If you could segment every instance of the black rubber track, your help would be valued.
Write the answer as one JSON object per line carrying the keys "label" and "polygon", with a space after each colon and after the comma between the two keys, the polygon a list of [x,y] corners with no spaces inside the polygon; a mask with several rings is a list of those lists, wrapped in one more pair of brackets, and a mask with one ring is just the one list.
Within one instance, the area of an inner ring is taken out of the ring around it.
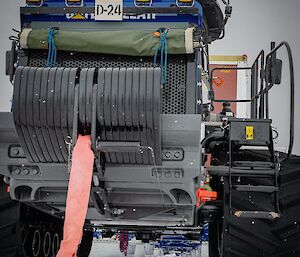
{"label": "black rubber track", "polygon": [[[246,219],[242,219],[236,218],[227,214],[226,210],[228,206],[225,206],[224,214],[223,257],[281,257],[290,256],[300,257],[300,168],[300,157],[293,156],[289,161],[283,163],[280,173],[279,188],[280,207],[282,214],[280,218],[272,221],[268,220]],[[243,208],[247,207],[247,201],[243,201]],[[254,205],[248,204],[249,208]],[[233,198],[233,206],[234,200],[238,200]],[[267,203],[265,208],[268,208]]]}
{"label": "black rubber track", "polygon": [[0,257],[19,257],[23,256],[23,251],[21,247],[20,237],[20,233],[21,227],[20,229],[19,219],[20,207],[17,202],[11,200],[9,193],[6,192],[7,187],[3,182],[3,177],[0,176]]}
{"label": "black rubber track", "polygon": [[[35,230],[37,226],[42,224],[41,230],[41,234],[44,234],[42,230],[46,228],[51,232],[51,235],[58,234],[60,239],[62,238],[63,223],[61,219],[51,216],[20,202],[11,200],[9,193],[7,191],[7,186],[3,181],[3,177],[0,175],[0,257],[31,257],[27,250],[32,248],[32,241],[30,235],[30,231]],[[82,240],[77,253],[77,257],[88,257],[92,246],[93,236],[93,232],[88,230],[84,230]],[[42,257],[43,254],[38,256]]]}

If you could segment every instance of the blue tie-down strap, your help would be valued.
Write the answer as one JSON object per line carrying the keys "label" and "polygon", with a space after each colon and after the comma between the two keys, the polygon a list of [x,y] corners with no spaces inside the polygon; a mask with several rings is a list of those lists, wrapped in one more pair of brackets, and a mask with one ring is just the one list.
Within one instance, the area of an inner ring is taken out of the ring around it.
{"label": "blue tie-down strap", "polygon": [[48,67],[52,67],[56,66],[57,48],[55,44],[55,36],[59,31],[59,29],[57,28],[49,28],[48,31],[48,52],[47,65]]}
{"label": "blue tie-down strap", "polygon": [[162,76],[161,79],[163,85],[165,85],[167,82],[167,62],[168,48],[167,37],[169,29],[161,28],[157,31],[159,32],[160,40],[161,40],[160,45],[157,46],[156,49],[154,57],[154,65],[158,64],[157,63],[157,59],[159,52],[160,54],[160,64],[162,72],[161,75]]}

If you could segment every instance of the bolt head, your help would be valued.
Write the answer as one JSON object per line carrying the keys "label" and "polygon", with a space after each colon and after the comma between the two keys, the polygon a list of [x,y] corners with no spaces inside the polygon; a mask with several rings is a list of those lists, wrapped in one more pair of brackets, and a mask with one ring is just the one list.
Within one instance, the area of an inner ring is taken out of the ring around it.
{"label": "bolt head", "polygon": [[16,148],[12,150],[12,154],[15,156],[19,155],[20,152],[18,148],[17,150]]}
{"label": "bolt head", "polygon": [[12,173],[14,175],[19,175],[21,172],[22,171],[18,168],[17,168],[13,170]]}
{"label": "bolt head", "polygon": [[168,158],[172,157],[171,156],[171,151],[170,153],[169,151],[165,153],[165,157]]}
{"label": "bolt head", "polygon": [[37,169],[33,169],[32,172],[33,175],[38,175],[38,173],[39,173]]}
{"label": "bolt head", "polygon": [[23,171],[22,169],[22,175],[28,175],[29,174],[29,170],[28,169],[24,169]]}
{"label": "bolt head", "polygon": [[181,154],[179,151],[176,151],[174,154],[175,159],[176,158],[180,158]]}

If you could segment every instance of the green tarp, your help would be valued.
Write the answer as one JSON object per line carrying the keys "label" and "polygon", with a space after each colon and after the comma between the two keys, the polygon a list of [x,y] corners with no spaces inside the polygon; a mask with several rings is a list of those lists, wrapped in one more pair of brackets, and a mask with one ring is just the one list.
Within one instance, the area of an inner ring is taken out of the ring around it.
{"label": "green tarp", "polygon": [[[152,31],[148,30],[144,31],[140,30],[114,31],[96,31],[90,32],[66,31],[60,30],[55,36],[55,44],[58,50],[82,52],[110,54],[137,56],[154,56],[156,48],[161,42],[159,35],[155,34],[155,30]],[[168,50],[168,54],[182,54],[191,53],[193,50],[193,35],[191,29],[170,29],[167,35]],[[48,49],[48,30],[28,30],[24,30],[21,34],[20,42],[23,48],[36,49]]]}

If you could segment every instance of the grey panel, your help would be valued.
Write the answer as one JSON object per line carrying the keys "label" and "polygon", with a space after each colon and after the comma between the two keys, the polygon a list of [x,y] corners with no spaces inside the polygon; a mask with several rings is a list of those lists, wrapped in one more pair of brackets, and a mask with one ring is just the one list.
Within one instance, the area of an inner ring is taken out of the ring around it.
{"label": "grey panel", "polygon": [[[154,70],[150,70],[147,72],[146,91],[146,97],[145,101],[146,105],[146,129],[148,144],[149,145],[151,146],[154,145],[154,133],[152,129],[150,129],[154,127],[153,118],[152,112],[154,107],[153,104],[152,98],[154,89],[152,85],[153,85],[154,75]],[[150,150],[146,150],[146,153],[148,153],[149,159],[151,164],[153,164],[153,160],[152,153]]]}
{"label": "grey panel", "polygon": [[69,135],[72,135],[72,131],[74,114],[74,106],[75,92],[76,82],[77,70],[76,68],[72,68],[69,75],[68,94],[68,100],[67,104],[68,108],[68,123]]}
{"label": "grey panel", "polygon": [[[148,146],[146,128],[145,102],[146,86],[147,73],[147,69],[141,68],[140,74],[139,91],[139,123],[141,126],[141,131],[140,135],[141,139],[141,145],[144,146]],[[143,163],[149,163],[148,154],[147,150],[143,149],[142,150],[142,155]]]}
{"label": "grey panel", "polygon": [[[104,117],[105,123],[104,127],[106,132],[106,139],[109,141],[113,141],[112,127],[111,120],[111,104],[112,78],[112,73],[113,69],[109,67],[106,71],[105,75],[105,79],[104,98]],[[116,157],[115,153],[105,153],[106,159],[109,162],[116,163]]]}
{"label": "grey panel", "polygon": [[186,113],[189,114],[194,114],[195,112],[196,99],[195,96],[195,87],[197,86],[196,75],[196,66],[194,61],[189,60],[187,63],[187,71],[186,78],[187,76],[186,95]]}
{"label": "grey panel", "polygon": [[43,70],[42,68],[38,68],[36,72],[34,83],[34,88],[33,109],[33,119],[34,123],[35,135],[32,137],[36,136],[39,144],[41,148],[41,153],[42,151],[44,158],[45,156],[45,161],[50,162],[52,161],[47,148],[45,140],[43,136],[41,128],[40,111],[41,94],[41,90],[42,76]]}
{"label": "grey panel", "polygon": [[[125,115],[126,133],[126,137],[128,141],[133,141],[133,132],[132,113],[131,103],[132,101],[132,87],[133,69],[128,68],[126,73],[125,88]],[[136,162],[136,158],[135,153],[129,153],[129,158],[131,163],[135,163]]]}
{"label": "grey panel", "polygon": [[39,163],[40,161],[44,162],[45,160],[44,156],[42,152],[38,141],[36,136],[35,128],[34,130],[33,114],[35,111],[33,108],[34,88],[34,82],[36,73],[36,69],[32,68],[29,73],[28,79],[27,90],[27,97],[26,101],[27,101],[26,107],[26,111],[27,125],[28,131],[31,136],[31,140],[37,156]]}
{"label": "grey panel", "polygon": [[[27,122],[27,115],[26,111],[27,99],[27,87],[29,83],[29,82],[28,78],[30,74],[30,69],[27,67],[25,67],[22,72],[20,90],[20,114],[19,112],[20,118],[20,125],[24,138],[24,140],[27,146],[27,148],[34,162],[38,162],[38,158],[32,143],[31,136],[28,129]],[[31,105],[31,102],[27,104]],[[31,76],[30,79],[32,78]]]}
{"label": "grey panel", "polygon": [[[125,87],[127,70],[125,68],[121,68],[119,74],[118,93],[118,124],[120,132],[120,141],[126,141],[127,137],[126,133],[125,114],[125,93],[126,89]],[[122,155],[124,163],[129,163],[129,153],[122,153]]]}
{"label": "grey panel", "polygon": [[92,120],[92,93],[94,81],[94,74],[95,70],[94,68],[90,68],[87,72],[86,89],[86,114],[85,112],[86,118],[86,124],[90,129],[90,125]]}
{"label": "grey panel", "polygon": [[46,147],[50,157],[53,162],[58,162],[57,155],[56,157],[56,152],[53,148],[52,142],[50,136],[48,129],[47,118],[48,115],[47,110],[47,100],[48,102],[47,95],[49,79],[50,68],[47,68],[42,71],[41,87],[40,94],[40,102],[39,106],[40,110],[40,118],[42,135],[44,139]]}
{"label": "grey panel", "polygon": [[61,125],[61,96],[62,78],[64,70],[64,68],[58,68],[56,72],[54,92],[54,124],[59,146],[61,153],[64,159],[64,161],[67,161],[68,157],[67,152],[65,141],[62,130]]}
{"label": "grey panel", "polygon": [[[103,215],[96,211],[92,202],[89,204],[88,219],[94,219],[99,221],[103,224],[132,224],[141,225],[150,224],[154,226],[163,225],[184,225],[189,226],[194,224],[194,206],[196,201],[195,192],[195,181],[200,175],[201,162],[200,157],[200,131],[201,119],[199,115],[161,115],[162,148],[172,149],[181,148],[184,153],[184,159],[177,161],[163,161],[160,166],[147,165],[143,166],[130,164],[125,165],[107,165],[103,179],[107,182],[105,187],[110,188],[111,193],[107,195],[108,202],[116,208],[124,209],[124,214],[113,216],[110,221]],[[36,201],[36,204],[45,203],[64,212],[67,186],[69,178],[67,164],[45,163],[33,164],[24,159],[20,160],[7,157],[9,145],[17,142],[8,135],[14,130],[13,123],[7,117],[0,114],[1,119],[7,121],[7,127],[0,126],[0,167],[1,173],[11,177],[11,195],[19,199],[20,195],[15,194],[17,188],[28,185],[32,189],[29,201]],[[23,165],[27,168],[35,164],[40,171],[40,175],[11,175],[11,167]],[[5,138],[11,138],[12,141],[5,143]],[[162,194],[164,199],[162,202]]]}
{"label": "grey panel", "polygon": [[[138,69],[133,69],[132,91],[132,95],[131,108],[132,113],[133,133],[133,141],[135,141],[139,142],[140,140],[139,121],[139,95],[139,88],[140,84],[139,77],[140,74]],[[136,153],[136,162],[137,164],[141,164],[142,162],[142,157],[141,153]]]}
{"label": "grey panel", "polygon": [[[22,77],[23,67],[20,67],[16,69],[15,75],[17,76],[14,81],[14,85],[13,100],[14,102],[13,107],[13,111],[21,109],[20,108],[20,99],[19,101],[20,95],[21,79]],[[16,126],[16,130],[19,136],[20,134],[20,142],[22,143],[24,152],[26,152],[28,160],[30,161],[34,161],[33,160],[25,142],[22,131],[20,121],[20,112],[18,111],[19,112],[14,112],[14,121]]]}
{"label": "grey panel", "polygon": [[56,73],[57,69],[55,68],[50,70],[48,83],[46,107],[47,109],[46,120],[47,118],[47,125],[50,137],[53,147],[55,153],[59,162],[64,162],[64,159],[61,153],[58,140],[56,135],[54,123],[54,115],[55,117],[54,108],[54,99],[55,81]]}
{"label": "grey panel", "polygon": [[85,116],[86,108],[86,87],[87,75],[88,69],[86,68],[84,69],[82,69],[80,73],[79,92],[79,120],[84,127],[86,124],[86,114]]}
{"label": "grey panel", "polygon": [[105,69],[102,68],[98,70],[98,83],[97,102],[97,118],[99,123],[99,127],[100,133],[99,131],[100,136],[100,140],[106,140],[106,138],[104,126],[104,96],[105,78]]}
{"label": "grey panel", "polygon": [[[196,81],[187,81],[188,65],[187,67],[188,59],[187,55],[168,55],[167,76],[167,84],[162,89],[161,95],[162,103],[162,113],[167,114],[182,114],[186,113],[186,89],[187,84],[193,89]],[[131,68],[154,67],[152,57],[141,57],[123,56],[111,55],[95,54],[61,51],[63,52],[58,52],[57,59],[57,67],[71,67],[92,68],[96,67],[105,68]],[[30,50],[29,57],[29,66],[38,67],[46,67],[47,51]],[[192,70],[190,74],[194,77]],[[192,62],[191,65],[196,66]]]}
{"label": "grey panel", "polygon": [[[120,141],[120,134],[119,132],[120,128],[118,118],[119,113],[118,108],[118,104],[119,84],[119,69],[114,69],[112,73],[112,77],[111,94],[111,118],[112,129],[113,139],[116,141]],[[117,164],[118,163],[123,163],[123,158],[122,153],[116,153]]]}
{"label": "grey panel", "polygon": [[[63,133],[63,137],[64,141],[65,143],[66,142],[69,135],[68,126],[68,108],[66,105],[68,102],[68,88],[69,80],[70,68],[65,68],[62,75],[61,90],[61,103],[60,107],[61,117],[61,128]],[[67,145],[64,143],[65,146]]]}
{"label": "grey panel", "polygon": [[[93,146],[97,140],[106,142],[106,148],[97,147],[99,151],[105,151],[106,163],[124,163],[147,164],[153,163],[153,157],[149,147],[155,150],[155,163],[160,164],[161,158],[160,117],[161,113],[160,98],[160,68],[132,68],[82,69],[76,80],[77,69],[65,68],[39,68],[25,67],[17,76],[16,82],[20,80],[21,86],[16,85],[16,90],[21,90],[21,94],[15,91],[17,106],[13,109],[16,116],[16,125],[20,124],[19,138],[24,139],[24,149],[28,149],[28,155],[34,156],[34,162],[64,162],[68,160],[68,151],[66,141],[70,135],[77,137],[72,132],[75,112],[79,112],[79,123],[75,131],[82,134],[90,134],[93,125]],[[79,83],[79,105],[78,110],[74,110],[74,102],[75,86],[77,79]],[[92,125],[92,116],[93,98],[94,100],[94,122]],[[27,123],[26,109],[32,110],[28,115],[28,121],[34,125]],[[38,141],[34,143],[40,147],[35,147],[31,140],[36,137]],[[30,126],[33,126],[34,135],[28,132]],[[133,151],[128,148],[131,143],[135,144]],[[120,145],[123,147],[121,151],[115,148]],[[28,73],[30,69],[30,80],[28,81]],[[94,82],[95,86],[94,91],[97,95],[93,96]],[[98,79],[94,77],[98,72]],[[142,148],[138,149],[140,144]]]}

